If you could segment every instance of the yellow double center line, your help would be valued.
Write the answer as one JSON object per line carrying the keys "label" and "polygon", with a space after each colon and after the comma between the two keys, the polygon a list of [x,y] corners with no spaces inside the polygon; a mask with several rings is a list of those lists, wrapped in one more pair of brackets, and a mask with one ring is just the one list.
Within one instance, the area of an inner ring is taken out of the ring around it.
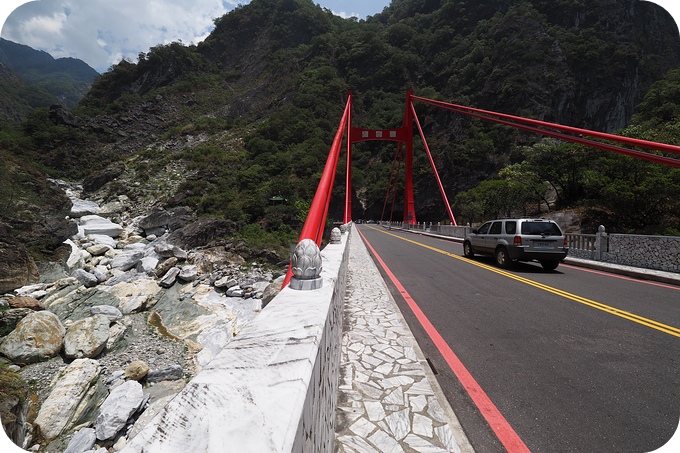
{"label": "yellow double center line", "polygon": [[654,329],[667,334],[680,338],[680,328],[661,323],[642,316],[576,295],[567,292],[511,273],[495,267],[491,266],[421,243],[385,231],[377,228],[372,228],[375,230],[396,238],[427,249],[485,269],[526,284],[574,301],[608,313]]}

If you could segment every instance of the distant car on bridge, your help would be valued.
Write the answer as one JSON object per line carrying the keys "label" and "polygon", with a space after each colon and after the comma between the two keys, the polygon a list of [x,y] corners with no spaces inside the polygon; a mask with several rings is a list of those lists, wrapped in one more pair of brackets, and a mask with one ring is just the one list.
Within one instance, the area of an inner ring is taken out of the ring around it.
{"label": "distant car on bridge", "polygon": [[464,255],[471,259],[475,254],[493,256],[497,265],[502,268],[508,268],[514,261],[538,261],[545,270],[555,270],[568,253],[567,240],[559,227],[554,221],[543,219],[500,219],[486,222],[478,229],[473,230],[465,237],[463,245]]}

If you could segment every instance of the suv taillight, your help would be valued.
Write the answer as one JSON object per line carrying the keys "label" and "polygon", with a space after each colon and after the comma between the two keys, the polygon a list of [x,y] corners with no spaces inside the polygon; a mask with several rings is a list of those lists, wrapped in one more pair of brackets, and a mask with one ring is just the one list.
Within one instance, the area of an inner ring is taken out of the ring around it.
{"label": "suv taillight", "polygon": [[514,245],[519,246],[523,245],[522,244],[522,240],[521,236],[517,235],[514,238],[514,242],[513,240]]}
{"label": "suv taillight", "polygon": [[563,243],[564,248],[566,248],[568,245],[567,238],[565,235]]}

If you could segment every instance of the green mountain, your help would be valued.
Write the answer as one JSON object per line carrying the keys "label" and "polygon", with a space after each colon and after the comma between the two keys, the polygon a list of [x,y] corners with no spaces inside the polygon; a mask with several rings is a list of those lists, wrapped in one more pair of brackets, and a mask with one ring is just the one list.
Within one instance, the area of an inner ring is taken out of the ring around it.
{"label": "green mountain", "polygon": [[58,100],[44,88],[30,84],[22,78],[18,74],[0,61],[0,119],[17,122],[22,120],[26,114],[34,108],[48,106],[52,104],[58,103]]}
{"label": "green mountain", "polygon": [[[105,202],[123,195],[140,206],[185,207],[197,215],[213,215],[233,220],[249,237],[292,236],[314,192],[350,88],[354,94],[353,125],[372,129],[401,125],[406,90],[413,89],[417,95],[601,131],[615,131],[653,140],[680,143],[680,130],[675,113],[680,102],[680,34],[670,15],[653,3],[630,0],[395,0],[381,13],[363,20],[338,18],[309,0],[254,0],[216,20],[214,32],[198,46],[159,45],[142,54],[137,64],[123,61],[96,79],[77,109],[77,124],[51,122],[47,110],[35,110],[12,136],[15,156],[32,161],[50,175],[83,181],[87,194]],[[609,230],[680,234],[680,176],[678,170],[587,150],[422,106],[416,107],[458,221],[478,221],[512,202],[512,213],[537,215],[547,210],[577,209],[589,220],[583,225],[606,223]],[[354,218],[380,218],[395,147],[375,142],[354,147]],[[420,221],[444,221],[445,213],[422,146],[417,143],[414,167],[416,208]],[[332,200],[331,217],[342,216],[344,188],[337,187]]]}
{"label": "green mountain", "polygon": [[69,107],[75,107],[87,92],[98,73],[83,61],[73,58],[61,58],[55,59],[46,52],[34,50],[30,47],[0,38],[0,62],[3,63],[36,89],[50,93],[59,103]]}

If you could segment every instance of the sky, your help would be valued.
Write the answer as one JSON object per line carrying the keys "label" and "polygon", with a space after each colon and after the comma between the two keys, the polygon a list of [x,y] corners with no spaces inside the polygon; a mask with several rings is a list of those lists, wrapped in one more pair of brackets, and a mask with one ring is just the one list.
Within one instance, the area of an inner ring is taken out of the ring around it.
{"label": "sky", "polygon": [[[0,34],[2,38],[48,52],[55,58],[72,57],[83,60],[99,72],[104,72],[123,58],[136,61],[139,53],[148,51],[152,47],[181,40],[184,44],[195,44],[205,39],[212,29],[214,19],[220,17],[240,4],[248,4],[248,0],[38,0],[0,0],[0,21],[3,25]],[[380,12],[389,4],[391,0],[312,0],[316,3],[342,17],[356,16],[361,19]]]}

